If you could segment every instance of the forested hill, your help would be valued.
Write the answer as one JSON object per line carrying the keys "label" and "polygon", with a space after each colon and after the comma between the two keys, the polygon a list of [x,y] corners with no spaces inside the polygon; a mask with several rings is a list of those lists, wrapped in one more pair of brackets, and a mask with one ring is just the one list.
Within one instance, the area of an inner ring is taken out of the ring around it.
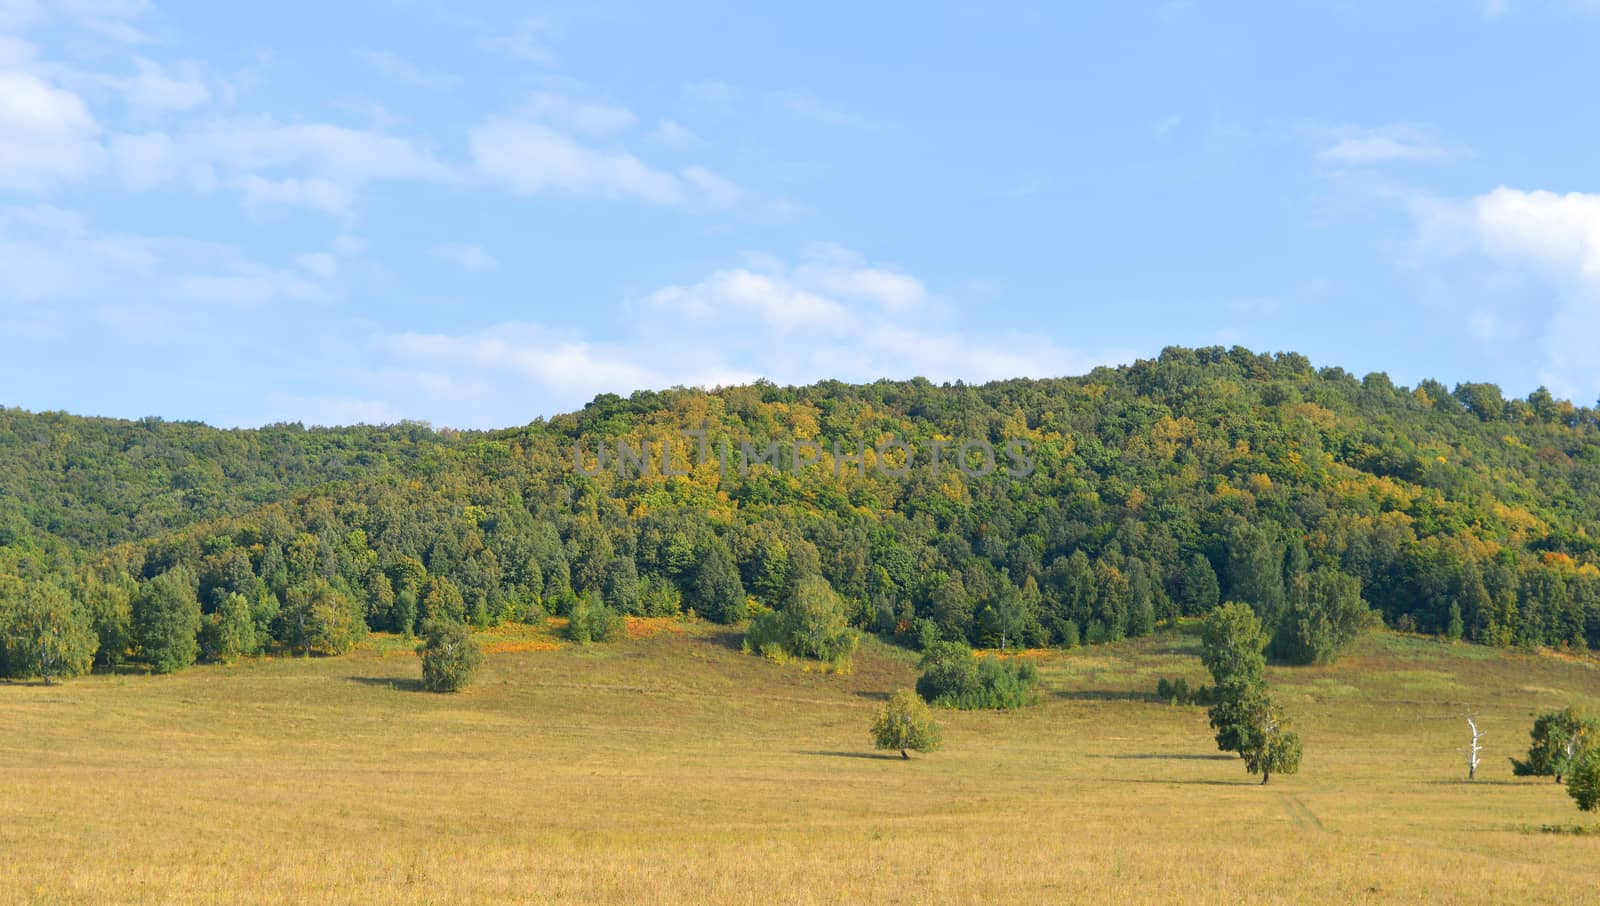
{"label": "forested hill", "polygon": [[[119,612],[141,594],[194,595],[210,621],[228,601],[246,601],[261,644],[307,642],[306,611],[348,628],[406,629],[445,609],[482,623],[564,610],[586,595],[628,612],[662,614],[686,610],[731,623],[751,605],[782,608],[800,577],[820,574],[848,603],[857,626],[910,639],[937,633],[978,643],[1075,644],[1146,632],[1159,620],[1237,598],[1280,620],[1309,580],[1359,581],[1360,594],[1394,624],[1496,644],[1600,644],[1600,437],[1595,412],[1539,393],[1508,400],[1491,384],[1395,386],[1387,377],[1316,368],[1302,356],[1210,348],[1165,350],[1159,358],[1074,378],[941,386],[922,381],[652,392],[600,397],[578,412],[495,433],[436,432],[422,425],[305,430],[296,425],[235,432],[152,420],[127,422],[0,410],[0,598],[39,583],[57,584],[96,611]],[[140,654],[137,633],[116,638],[102,613],[101,662]],[[969,442],[966,466],[982,466],[984,444],[996,455],[994,469],[952,467]],[[617,449],[650,451],[643,467]]]}

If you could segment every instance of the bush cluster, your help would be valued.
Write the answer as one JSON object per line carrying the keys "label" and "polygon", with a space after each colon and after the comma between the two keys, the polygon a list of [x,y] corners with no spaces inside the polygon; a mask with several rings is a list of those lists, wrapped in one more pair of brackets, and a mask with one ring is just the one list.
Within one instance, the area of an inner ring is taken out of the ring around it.
{"label": "bush cluster", "polygon": [[921,661],[923,672],[916,685],[916,692],[931,703],[959,709],[1016,709],[1032,703],[1036,699],[1037,667],[1028,661],[1010,661],[992,657],[977,658],[969,647],[959,642],[939,642],[925,652]]}

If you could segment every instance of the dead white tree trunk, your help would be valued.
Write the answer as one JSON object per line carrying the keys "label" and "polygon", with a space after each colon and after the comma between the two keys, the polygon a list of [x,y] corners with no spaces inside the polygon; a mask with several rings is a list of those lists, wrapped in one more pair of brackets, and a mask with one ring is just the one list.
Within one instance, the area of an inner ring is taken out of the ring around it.
{"label": "dead white tree trunk", "polygon": [[1471,745],[1467,752],[1467,763],[1469,770],[1469,780],[1475,779],[1475,772],[1480,763],[1481,741],[1483,735],[1477,726],[1473,716],[1467,716],[1466,720],[1472,733]]}

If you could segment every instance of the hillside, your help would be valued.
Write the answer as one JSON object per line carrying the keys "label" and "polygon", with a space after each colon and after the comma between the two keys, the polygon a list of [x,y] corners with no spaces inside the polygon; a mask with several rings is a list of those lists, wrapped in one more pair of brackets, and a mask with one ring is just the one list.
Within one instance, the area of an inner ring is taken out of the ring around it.
{"label": "hillside", "polygon": [[[1501,646],[1600,644],[1600,437],[1594,412],[1540,393],[1509,401],[1491,384],[1395,386],[1381,373],[1359,378],[1293,354],[1173,348],[1154,359],[1074,378],[939,386],[923,381],[666,391],[599,397],[581,411],[497,433],[459,434],[410,425],[387,428],[216,430],[196,425],[0,412],[0,600],[38,582],[58,584],[97,609],[102,666],[145,656],[117,620],[157,576],[189,589],[208,619],[234,594],[249,607],[258,649],[285,645],[340,650],[365,629],[409,631],[432,612],[454,612],[481,626],[566,610],[587,594],[630,614],[667,615],[689,610],[718,622],[737,622],[754,606],[782,607],[801,576],[820,575],[846,600],[854,625],[909,643],[939,635],[985,645],[1099,643],[1149,633],[1160,621],[1234,599],[1249,601],[1271,624],[1294,607],[1305,576],[1348,576],[1391,625]],[[284,617],[284,608],[318,609],[340,628],[338,638],[309,638]],[[760,455],[775,443],[777,457],[745,468],[743,448]],[[950,466],[965,443],[974,475]],[[619,458],[653,443],[646,466]],[[982,475],[984,444],[997,464]]]}
{"label": "hillside", "polygon": [[[1307,745],[1302,773],[1262,786],[1213,745],[1204,710],[1149,701],[1154,676],[1200,674],[1190,630],[1042,657],[1042,703],[1017,713],[945,712],[946,749],[908,762],[871,752],[865,729],[879,697],[915,674],[894,649],[869,644],[848,676],[802,672],[741,655],[716,628],[696,623],[606,646],[577,648],[531,633],[540,650],[516,651],[517,632],[485,634],[492,655],[481,684],[455,697],[418,693],[410,646],[384,636],[344,658],[270,658],[161,678],[96,676],[57,686],[0,686],[0,725],[28,729],[0,737],[0,900],[49,906],[111,902],[415,903],[458,902],[1013,902],[1117,900],[1128,902],[1571,902],[1592,886],[1593,838],[1540,831],[1572,828],[1576,815],[1563,789],[1546,778],[1512,778],[1506,755],[1520,755],[1532,713],[1572,702],[1600,705],[1600,677],[1587,660],[1509,653],[1383,633],[1366,639],[1334,667],[1273,669],[1270,681],[1294,711]],[[1464,781],[1465,710],[1477,710],[1489,746],[1476,783]]]}

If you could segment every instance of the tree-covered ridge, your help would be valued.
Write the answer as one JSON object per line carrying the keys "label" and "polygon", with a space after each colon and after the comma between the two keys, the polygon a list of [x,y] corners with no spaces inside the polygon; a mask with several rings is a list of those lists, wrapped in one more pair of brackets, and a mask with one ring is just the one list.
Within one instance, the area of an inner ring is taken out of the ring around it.
{"label": "tree-covered ridge", "polygon": [[31,535],[46,535],[92,549],[130,540],[152,537],[197,522],[240,514],[328,482],[409,470],[445,440],[421,424],[307,430],[299,424],[275,425],[256,430],[222,430],[191,422],[127,421],[0,408],[0,545]]}
{"label": "tree-covered ridge", "polygon": [[[216,432],[199,426],[156,425],[160,465],[135,470],[118,453],[145,425],[4,413],[5,507],[27,521],[0,558],[0,574],[70,586],[81,600],[178,571],[191,585],[205,621],[251,613],[259,643],[337,651],[355,620],[379,629],[413,630],[432,617],[487,622],[568,611],[588,595],[621,612],[663,615],[689,609],[723,623],[744,619],[750,600],[774,612],[817,598],[816,576],[841,599],[850,624],[922,645],[942,639],[981,645],[1077,644],[1145,633],[1165,617],[1207,612],[1225,599],[1249,602],[1274,636],[1276,657],[1325,660],[1345,641],[1365,599],[1393,624],[1499,644],[1600,644],[1600,550],[1596,550],[1600,449],[1595,412],[1538,393],[1509,401],[1490,384],[1396,386],[1380,373],[1361,379],[1296,355],[1169,348],[1158,358],[1073,378],[940,386],[924,381],[663,391],[601,396],[580,411],[494,434],[436,434],[421,427]],[[925,450],[972,440],[1026,441],[1034,470],[1028,478],[930,469]],[[741,449],[774,443],[816,442],[818,465],[738,468]],[[849,456],[892,436],[919,452],[906,476],[878,471],[872,450],[834,466],[834,447]],[[618,442],[653,450],[653,469],[594,469],[596,451]],[[150,505],[173,531],[95,528]],[[174,487],[177,474],[209,476],[195,496]],[[68,550],[43,551],[43,533],[71,540]],[[62,532],[40,518],[82,517]],[[112,653],[140,655],[137,639]]]}

